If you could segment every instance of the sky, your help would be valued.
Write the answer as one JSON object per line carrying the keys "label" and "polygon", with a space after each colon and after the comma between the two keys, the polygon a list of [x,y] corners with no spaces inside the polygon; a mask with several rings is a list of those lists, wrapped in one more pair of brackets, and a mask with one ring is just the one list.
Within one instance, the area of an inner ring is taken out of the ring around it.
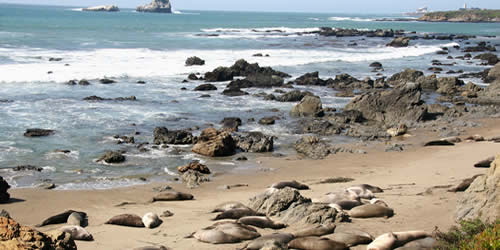
{"label": "sky", "polygon": [[[428,6],[430,10],[454,10],[462,7],[465,2],[470,6],[474,7],[494,9],[500,9],[500,0],[471,0],[467,1],[461,0],[362,0],[253,0],[249,1],[235,0],[171,0],[173,8],[177,10],[209,10],[254,11],[287,12],[316,12],[339,13],[396,13],[413,11],[420,7]],[[49,5],[80,6],[84,7],[97,5],[114,4],[122,8],[134,8],[139,5],[146,4],[152,0],[0,0],[0,3],[37,4]]]}

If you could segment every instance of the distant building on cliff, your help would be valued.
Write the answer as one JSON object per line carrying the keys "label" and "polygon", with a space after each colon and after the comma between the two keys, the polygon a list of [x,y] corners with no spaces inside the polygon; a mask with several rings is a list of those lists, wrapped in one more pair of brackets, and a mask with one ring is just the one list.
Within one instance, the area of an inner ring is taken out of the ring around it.
{"label": "distant building on cliff", "polygon": [[464,3],[464,4],[463,8],[459,8],[460,11],[469,10],[481,10],[481,8],[476,8],[474,7],[468,8],[467,3]]}

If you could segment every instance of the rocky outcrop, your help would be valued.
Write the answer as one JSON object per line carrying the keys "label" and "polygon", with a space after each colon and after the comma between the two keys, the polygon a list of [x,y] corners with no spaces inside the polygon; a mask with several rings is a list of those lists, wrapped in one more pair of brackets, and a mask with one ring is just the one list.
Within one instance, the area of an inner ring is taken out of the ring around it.
{"label": "rocky outcrop", "polygon": [[407,47],[409,44],[410,38],[408,37],[398,37],[394,39],[389,43],[385,46],[398,47]]}
{"label": "rocky outcrop", "polygon": [[413,83],[406,83],[395,88],[395,89],[379,92],[364,94],[353,99],[350,103],[345,106],[345,110],[355,110],[360,111],[365,119],[376,121],[391,126],[395,126],[402,123],[410,124],[424,120],[427,113],[427,107],[423,103],[421,96],[421,89],[419,84]]}
{"label": "rocky outcrop", "polygon": [[482,9],[478,10],[468,10],[450,11],[434,12],[428,13],[421,17],[417,19],[418,21],[435,22],[500,22],[500,10],[495,10]]}
{"label": "rocky outcrop", "polygon": [[327,84],[328,83],[320,78],[319,77],[319,72],[315,71],[317,72],[307,73],[297,78],[294,82],[295,84],[300,85],[308,85],[323,86]]}
{"label": "rocky outcrop", "polygon": [[305,96],[301,101],[300,103],[294,106],[290,112],[291,117],[320,117],[324,115],[320,98],[316,96]]}
{"label": "rocky outcrop", "polygon": [[7,192],[10,187],[10,186],[0,175],[0,203],[3,203],[8,202],[10,198],[10,194]]}
{"label": "rocky outcrop", "polygon": [[164,13],[172,13],[171,9],[171,5],[169,0],[154,0],[149,4],[141,6],[138,6],[136,9],[137,12],[145,12]]}
{"label": "rocky outcrop", "polygon": [[191,66],[196,65],[200,66],[205,64],[205,61],[198,57],[194,56],[192,57],[188,57],[190,58],[186,59],[185,65],[187,66]]}
{"label": "rocky outcrop", "polygon": [[488,53],[482,53],[484,54],[480,54],[474,57],[474,59],[478,59],[487,62],[484,64],[490,65],[494,65],[498,63],[500,61],[496,54]]}
{"label": "rocky outcrop", "polygon": [[260,153],[265,152],[269,152],[273,151],[274,142],[274,138],[271,136],[267,136],[260,132],[251,132],[247,134],[235,137],[237,147],[242,151],[245,152]]}
{"label": "rocky outcrop", "polygon": [[331,146],[324,142],[319,139],[318,137],[314,136],[304,136],[296,142],[295,146],[296,152],[302,154],[312,159],[322,159],[329,155],[331,152],[330,148]]}
{"label": "rocky outcrop", "polygon": [[109,164],[116,164],[124,162],[126,159],[124,155],[120,152],[114,151],[109,151],[111,152],[107,152],[97,160],[98,162],[103,161]]}
{"label": "rocky outcrop", "polygon": [[195,138],[194,137],[191,133],[183,130],[178,130],[170,131],[165,127],[158,127],[154,129],[154,144],[158,145],[163,144],[185,145],[189,144],[193,144]]}
{"label": "rocky outcrop", "polygon": [[405,70],[399,73],[397,73],[391,76],[387,81],[388,83],[393,85],[394,86],[395,86],[409,82],[416,82],[419,77],[424,76],[423,72],[412,69],[405,69]]}
{"label": "rocky outcrop", "polygon": [[276,98],[277,101],[282,102],[298,102],[302,100],[305,96],[314,96],[314,94],[308,91],[292,90],[294,91],[287,92]]}
{"label": "rocky outcrop", "polygon": [[234,154],[236,149],[236,144],[231,135],[229,131],[218,131],[214,128],[207,128],[201,132],[197,143],[193,146],[192,151],[201,155],[212,157],[230,156]]}
{"label": "rocky outcrop", "polygon": [[81,11],[88,11],[105,12],[117,12],[121,10],[115,5],[102,5],[100,6],[95,6],[81,9],[83,10]]}
{"label": "rocky outcrop", "polygon": [[[214,82],[234,80],[232,78],[239,76],[250,77],[246,79],[255,86],[246,86],[249,87],[261,87],[265,86],[271,87],[277,85],[277,81],[282,83],[282,78],[290,77],[290,75],[273,69],[269,67],[261,67],[256,63],[251,64],[241,58],[240,60],[236,61],[235,64],[230,67],[219,67],[210,72],[205,73],[205,80],[208,82]],[[237,85],[234,84],[227,87],[232,87],[245,88],[245,86]],[[266,81],[270,80],[274,83],[269,86],[269,83],[266,83]],[[275,76],[274,78],[270,78],[271,76]],[[267,76],[265,78],[262,76]]]}
{"label": "rocky outcrop", "polygon": [[45,129],[33,128],[31,129],[27,129],[25,133],[24,134],[25,137],[39,137],[48,136],[54,134],[55,131],[53,130]]}
{"label": "rocky outcrop", "polygon": [[217,87],[212,84],[202,84],[194,88],[194,91],[212,91],[217,90]]}
{"label": "rocky outcrop", "polygon": [[308,198],[303,197],[298,190],[288,187],[281,189],[269,189],[265,192],[250,199],[249,206],[251,208],[258,212],[266,214],[268,216],[275,216],[279,217],[281,222],[289,224],[301,223],[306,224],[329,224],[346,220],[346,216],[338,213],[335,209],[330,207],[326,204],[318,204],[314,203]]}
{"label": "rocky outcrop", "polygon": [[464,85],[464,82],[456,77],[442,77],[437,79],[437,84],[438,90],[437,88],[436,92],[442,95],[455,95],[459,91],[459,87]]}
{"label": "rocky outcrop", "polygon": [[181,174],[181,178],[182,182],[186,184],[187,187],[192,189],[195,188],[199,187],[202,183],[211,181],[207,175],[195,170],[187,169],[189,170],[187,170]]}
{"label": "rocky outcrop", "polygon": [[486,175],[477,177],[465,192],[463,196],[459,199],[456,216],[456,220],[465,220],[479,218],[484,221],[493,222],[500,219],[500,186],[498,185],[500,182],[500,155],[497,155],[495,161],[491,163],[490,167]]}
{"label": "rocky outcrop", "polygon": [[193,161],[188,164],[177,168],[180,173],[182,173],[186,172],[190,170],[198,172],[204,174],[209,174],[211,173],[209,169],[206,165],[202,164],[198,161]]}
{"label": "rocky outcrop", "polygon": [[21,225],[12,219],[4,217],[0,217],[0,249],[20,250],[29,249],[41,249],[72,250],[77,248],[70,234],[58,231],[49,232],[45,234],[26,226]]}

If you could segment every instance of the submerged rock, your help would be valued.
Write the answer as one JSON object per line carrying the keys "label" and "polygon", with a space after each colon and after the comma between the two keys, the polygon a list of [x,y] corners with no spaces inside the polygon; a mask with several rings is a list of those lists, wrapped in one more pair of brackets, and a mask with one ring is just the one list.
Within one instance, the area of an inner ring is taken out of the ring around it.
{"label": "submerged rock", "polygon": [[193,143],[195,138],[194,137],[190,132],[183,130],[178,130],[170,131],[165,127],[158,127],[154,129],[154,144],[158,145],[163,144],[167,144],[182,145],[191,144]]}
{"label": "submerged rock", "polygon": [[137,12],[145,12],[164,13],[172,13],[171,9],[171,5],[169,0],[154,0],[149,4],[141,6],[138,6],[136,9]]}
{"label": "submerged rock", "polygon": [[113,163],[121,163],[125,161],[126,159],[124,155],[122,153],[114,151],[111,151],[106,153],[97,160],[98,162],[101,161],[112,164]]}
{"label": "submerged rock", "polygon": [[54,134],[55,131],[53,130],[45,129],[33,128],[31,129],[27,129],[25,133],[24,134],[25,137],[39,137],[48,136]]}

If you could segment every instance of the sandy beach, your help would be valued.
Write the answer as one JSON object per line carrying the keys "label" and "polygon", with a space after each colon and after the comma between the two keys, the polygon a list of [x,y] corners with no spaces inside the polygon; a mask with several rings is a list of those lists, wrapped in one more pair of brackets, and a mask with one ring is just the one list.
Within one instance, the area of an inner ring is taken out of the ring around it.
{"label": "sandy beach", "polygon": [[[33,226],[50,216],[69,209],[84,211],[88,214],[89,225],[86,229],[93,234],[95,240],[91,242],[77,241],[78,249],[131,249],[137,247],[162,245],[174,249],[234,249],[243,247],[246,243],[221,245],[213,245],[199,242],[194,239],[185,239],[184,237],[197,230],[212,224],[211,219],[216,215],[208,212],[217,204],[228,201],[239,201],[247,204],[249,198],[262,192],[272,183],[285,180],[295,180],[308,184],[311,189],[300,192],[304,196],[310,198],[318,197],[322,194],[352,185],[366,183],[378,186],[385,190],[376,196],[386,202],[395,210],[395,216],[389,219],[380,218],[372,219],[354,219],[349,223],[338,223],[337,231],[347,228],[359,229],[376,236],[386,232],[408,230],[424,230],[430,233],[437,227],[444,230],[455,224],[454,220],[457,198],[463,194],[447,192],[447,188],[431,188],[438,186],[457,185],[461,180],[487,171],[472,167],[475,162],[500,153],[500,144],[489,142],[462,142],[452,146],[423,147],[422,142],[438,136],[426,131],[410,131],[411,136],[400,140],[413,146],[403,152],[383,152],[381,143],[371,148],[366,155],[340,153],[323,160],[301,160],[292,155],[285,158],[262,158],[258,159],[264,169],[273,169],[244,175],[218,175],[209,182],[196,189],[188,189],[181,183],[157,183],[148,185],[106,190],[70,191],[31,189],[10,189],[14,202],[0,206],[9,212],[13,218],[23,225]],[[174,213],[173,217],[162,218],[163,222],[158,228],[152,229],[104,225],[105,221],[115,215],[126,213],[132,213],[141,216],[148,212],[162,214],[166,209]],[[168,185],[176,190],[193,194],[195,199],[191,201],[159,202],[148,203],[155,193],[151,188]],[[500,135],[499,118],[480,121],[483,126],[467,130],[464,135],[480,134],[486,138]],[[351,183],[315,184],[329,177],[348,177],[356,179]],[[248,187],[240,187],[227,190],[219,187],[234,184],[248,184]],[[59,228],[62,225],[50,225],[36,229],[43,232]],[[291,225],[282,231],[291,232],[304,227],[304,225]],[[258,230],[263,235],[274,231],[269,229]],[[364,245],[352,249],[365,249]],[[128,205],[116,206],[128,201]]]}

